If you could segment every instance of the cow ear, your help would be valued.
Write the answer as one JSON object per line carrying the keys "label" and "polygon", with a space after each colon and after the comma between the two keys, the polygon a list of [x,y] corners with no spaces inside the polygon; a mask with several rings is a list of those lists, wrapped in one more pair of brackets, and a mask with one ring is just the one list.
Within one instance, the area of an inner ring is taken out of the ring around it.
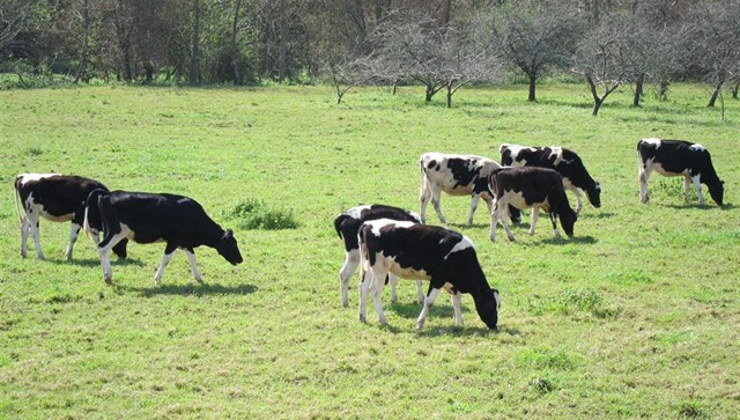
{"label": "cow ear", "polygon": [[223,237],[223,238],[227,239],[233,237],[233,231],[231,229],[227,229],[224,234]]}

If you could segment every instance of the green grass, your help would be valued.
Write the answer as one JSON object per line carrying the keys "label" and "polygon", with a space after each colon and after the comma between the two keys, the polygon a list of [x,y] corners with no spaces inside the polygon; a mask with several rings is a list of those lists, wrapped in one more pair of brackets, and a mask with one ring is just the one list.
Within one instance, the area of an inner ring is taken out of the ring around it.
{"label": "green grass", "polygon": [[[352,89],[339,107],[329,87],[280,87],[244,89],[189,89],[109,87],[0,91],[0,182],[7,194],[0,194],[0,417],[325,417],[583,417],[736,417],[740,407],[738,341],[739,322],[740,218],[738,211],[740,102],[727,100],[727,121],[722,122],[719,109],[706,109],[707,87],[673,84],[669,102],[659,102],[649,95],[641,109],[631,108],[629,87],[611,96],[597,118],[590,117],[590,100],[585,85],[542,85],[537,104],[526,103],[526,86],[461,90],[448,110],[440,98],[425,106],[420,88],[406,87],[393,97],[381,88]],[[331,222],[340,211],[360,203],[384,202],[418,211],[419,154],[429,151],[481,154],[495,158],[502,142],[536,145],[561,145],[576,150],[602,187],[602,209],[584,207],[572,239],[555,240],[544,218],[534,236],[527,236],[528,220],[513,230],[518,242],[488,241],[488,217],[480,206],[472,228],[464,226],[470,200],[444,196],[441,204],[451,227],[471,237],[489,282],[501,291],[500,333],[490,333],[477,317],[470,297],[463,297],[465,327],[455,327],[449,300],[439,298],[421,334],[413,328],[419,311],[412,282],[401,282],[398,305],[383,297],[390,327],[379,327],[371,304],[367,326],[357,320],[356,276],[352,281],[351,310],[340,307],[337,277],[344,251]],[[152,282],[164,245],[130,245],[128,262],[113,262],[115,289],[105,285],[92,241],[81,236],[72,263],[63,260],[69,225],[41,221],[42,244],[48,260],[22,259],[11,185],[17,172],[69,172],[99,179],[112,189],[181,193],[197,199],[217,222],[234,230],[246,262],[233,268],[210,248],[196,250],[206,286],[192,286],[186,257],[176,253],[159,288]],[[726,187],[726,207],[706,206],[683,203],[680,179],[651,178],[651,203],[639,204],[635,146],[638,138],[651,136],[694,140],[706,146]],[[296,221],[296,229],[251,229],[232,211],[249,199]]]}

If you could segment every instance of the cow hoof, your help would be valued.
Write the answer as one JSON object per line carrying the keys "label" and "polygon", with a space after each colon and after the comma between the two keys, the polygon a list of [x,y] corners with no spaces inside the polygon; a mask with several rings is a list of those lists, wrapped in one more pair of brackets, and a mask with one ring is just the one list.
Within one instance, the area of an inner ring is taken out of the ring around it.
{"label": "cow hoof", "polygon": [[515,242],[515,238],[512,236],[508,236],[510,237],[507,237],[510,242]]}
{"label": "cow hoof", "polygon": [[534,231],[530,231],[528,232],[529,236],[533,236],[534,235]]}
{"label": "cow hoof", "polygon": [[109,285],[112,286],[116,285],[115,284],[112,280],[112,278],[108,277],[104,277],[104,282]]}
{"label": "cow hoof", "polygon": [[27,258],[27,253],[23,252],[20,253],[22,254],[20,254],[22,258]]}
{"label": "cow hoof", "polygon": [[341,304],[343,308],[347,308],[349,307],[349,303],[347,302],[342,302]]}
{"label": "cow hoof", "polygon": [[359,319],[361,323],[366,323],[366,316],[361,314],[360,313]]}
{"label": "cow hoof", "polygon": [[416,326],[419,331],[423,330],[424,324],[424,322],[417,322],[417,325]]}

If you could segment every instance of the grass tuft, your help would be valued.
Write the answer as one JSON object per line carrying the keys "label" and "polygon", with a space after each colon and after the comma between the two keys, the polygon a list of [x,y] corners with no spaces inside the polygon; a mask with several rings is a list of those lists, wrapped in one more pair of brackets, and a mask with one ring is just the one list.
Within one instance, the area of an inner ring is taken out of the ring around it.
{"label": "grass tuft", "polygon": [[257,199],[248,198],[241,201],[230,210],[224,213],[224,217],[235,220],[239,228],[248,230],[257,229],[271,230],[290,229],[296,229],[299,225],[292,211],[274,208],[270,207],[262,201]]}
{"label": "grass tuft", "polygon": [[699,405],[698,403],[694,402],[684,402],[679,405],[678,413],[680,417],[685,418],[706,418],[707,415]]}

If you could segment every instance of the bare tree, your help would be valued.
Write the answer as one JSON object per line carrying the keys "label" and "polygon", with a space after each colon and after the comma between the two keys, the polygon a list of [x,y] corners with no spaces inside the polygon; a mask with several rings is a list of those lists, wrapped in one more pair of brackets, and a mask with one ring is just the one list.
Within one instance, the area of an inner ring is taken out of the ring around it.
{"label": "bare tree", "polygon": [[601,106],[609,95],[620,86],[629,80],[630,71],[627,60],[629,44],[625,43],[628,18],[624,14],[616,13],[611,13],[607,15],[601,15],[602,19],[598,26],[587,32],[579,44],[574,59],[573,73],[584,75],[594,102],[592,115],[597,116]]}
{"label": "bare tree", "polygon": [[524,0],[526,1],[508,3],[499,8],[486,9],[486,13],[491,13],[492,44],[499,47],[507,61],[529,77],[529,101],[536,101],[536,83],[550,68],[565,67],[574,52],[574,47],[582,25],[576,14],[576,9],[570,7],[568,2],[543,2],[539,0]]}
{"label": "bare tree", "polygon": [[200,54],[199,50],[200,44],[200,0],[193,0],[192,4],[193,22],[192,45],[192,52],[190,74],[190,80],[191,84],[198,84],[200,75]]}
{"label": "bare tree", "polygon": [[22,0],[0,0],[0,50],[11,44],[22,30],[28,15],[25,6],[27,2]]}

